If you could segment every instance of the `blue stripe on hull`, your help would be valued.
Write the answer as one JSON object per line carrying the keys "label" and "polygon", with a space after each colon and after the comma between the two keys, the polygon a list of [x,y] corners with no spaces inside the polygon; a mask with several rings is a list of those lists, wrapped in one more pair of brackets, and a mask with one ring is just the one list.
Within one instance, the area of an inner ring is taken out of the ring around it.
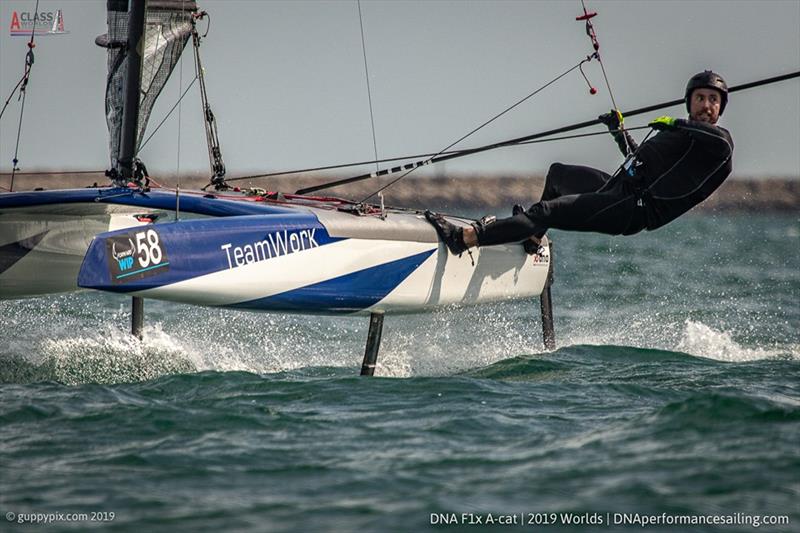
{"label": "blue stripe on hull", "polygon": [[372,306],[384,298],[421,265],[436,249],[432,249],[415,255],[286,292],[277,295],[245,302],[227,307],[256,310],[339,313],[356,312]]}

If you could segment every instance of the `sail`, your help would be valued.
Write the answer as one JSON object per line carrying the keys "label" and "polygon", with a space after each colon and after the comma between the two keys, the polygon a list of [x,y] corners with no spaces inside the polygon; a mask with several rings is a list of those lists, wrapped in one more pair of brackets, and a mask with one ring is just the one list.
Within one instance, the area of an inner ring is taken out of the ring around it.
{"label": "sail", "polygon": [[[197,9],[196,2],[185,0],[148,0],[146,6],[144,41],[142,49],[142,62],[139,112],[137,124],[136,151],[138,151],[153,106],[178,61],[192,32],[192,15]],[[106,89],[106,114],[109,133],[109,148],[112,168],[118,168],[122,135],[123,108],[128,55],[126,48],[128,36],[128,0],[107,0],[107,15],[108,33],[97,37],[95,43],[108,50],[108,71]]]}

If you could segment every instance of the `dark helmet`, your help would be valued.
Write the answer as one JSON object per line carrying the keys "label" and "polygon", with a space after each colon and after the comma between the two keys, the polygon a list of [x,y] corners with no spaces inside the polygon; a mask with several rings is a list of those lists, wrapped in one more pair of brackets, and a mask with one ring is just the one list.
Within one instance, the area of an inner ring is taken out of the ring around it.
{"label": "dark helmet", "polygon": [[720,116],[724,111],[728,98],[728,88],[726,83],[720,75],[710,70],[706,70],[693,76],[688,82],[686,87],[685,98],[687,110],[690,113],[690,100],[692,93],[695,89],[702,88],[714,89],[720,92],[721,97],[720,110]]}

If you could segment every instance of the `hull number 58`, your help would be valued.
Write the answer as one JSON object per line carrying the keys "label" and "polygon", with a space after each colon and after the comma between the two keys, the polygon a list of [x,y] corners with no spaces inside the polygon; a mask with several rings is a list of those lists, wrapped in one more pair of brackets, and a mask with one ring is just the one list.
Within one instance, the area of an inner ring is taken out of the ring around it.
{"label": "hull number 58", "polygon": [[161,263],[163,257],[158,234],[152,229],[136,233],[135,237],[137,253],[137,257],[139,264],[142,268],[146,268],[151,265],[156,265]]}

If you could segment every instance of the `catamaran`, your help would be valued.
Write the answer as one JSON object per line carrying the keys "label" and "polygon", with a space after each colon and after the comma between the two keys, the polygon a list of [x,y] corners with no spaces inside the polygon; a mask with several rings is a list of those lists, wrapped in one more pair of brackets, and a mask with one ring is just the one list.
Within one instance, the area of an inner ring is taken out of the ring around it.
{"label": "catamaran", "polygon": [[[320,196],[231,190],[224,181],[225,172],[214,123],[201,78],[201,92],[206,110],[213,192],[176,190],[152,186],[143,164],[136,158],[153,105],[190,37],[195,45],[195,59],[199,63],[197,21],[203,16],[193,1],[133,0],[108,1],[108,33],[97,38],[95,43],[108,49],[106,105],[112,167],[108,173],[112,186],[61,190],[0,193],[0,298],[19,298],[86,288],[183,303],[250,310],[320,314],[367,314],[372,316],[370,338],[379,337],[383,314],[420,312],[451,304],[472,304],[539,296],[547,285],[551,256],[547,244],[529,256],[521,245],[494,246],[461,256],[451,255],[421,211]],[[453,217],[453,223],[467,225],[471,220]],[[143,38],[141,58],[136,45]]]}
{"label": "catamaran", "polygon": [[[501,147],[525,144],[600,123],[593,120],[475,148],[451,151],[454,145],[574,70],[579,70],[595,95],[581,66],[599,58],[599,44],[586,5],[577,20],[583,22],[594,49],[584,60],[444,149],[418,161],[297,191],[292,194],[251,189],[242,191],[228,187],[214,116],[208,103],[199,51],[198,21],[206,16],[192,0],[107,0],[108,32],[95,40],[108,51],[106,112],[109,135],[111,186],[47,191],[13,191],[14,168],[8,193],[0,193],[0,299],[28,297],[85,288],[134,296],[134,331],[141,331],[141,298],[247,310],[320,314],[368,314],[371,318],[363,373],[372,374],[384,314],[421,312],[452,304],[474,304],[540,296],[545,346],[554,347],[550,290],[553,267],[551,244],[545,239],[537,252],[529,254],[521,244],[485,247],[457,256],[450,253],[420,210],[388,207],[378,204],[310,194],[328,187],[403,171],[401,178],[421,166]],[[155,186],[138,155],[153,105],[191,38],[204,115],[213,190],[189,191]],[[729,88],[730,93],[800,76],[796,72]],[[681,99],[623,112],[628,117],[682,103]],[[17,88],[27,85],[32,57]],[[456,225],[468,225],[470,218],[448,217]],[[33,49],[34,28],[31,32],[29,57]]]}

